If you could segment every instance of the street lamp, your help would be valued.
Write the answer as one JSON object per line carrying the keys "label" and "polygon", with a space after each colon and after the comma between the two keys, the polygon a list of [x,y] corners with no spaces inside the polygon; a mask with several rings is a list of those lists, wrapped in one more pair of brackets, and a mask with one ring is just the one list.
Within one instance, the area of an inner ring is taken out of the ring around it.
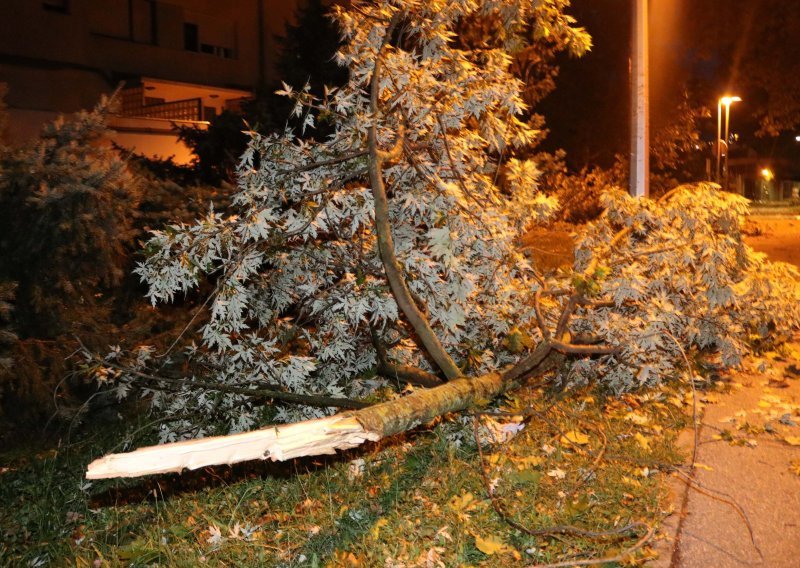
{"label": "street lamp", "polygon": [[725,117],[725,137],[724,139],[726,148],[725,159],[725,187],[727,187],[728,181],[728,155],[729,157],[728,147],[730,116],[730,107],[732,103],[743,101],[739,96],[723,96],[718,101],[718,118],[717,141],[717,149],[716,178],[718,183],[721,183],[720,167],[721,163],[722,127],[722,108],[724,105],[726,110]]}
{"label": "street lamp", "polygon": [[633,17],[631,69],[631,131],[630,194],[637,197],[648,197],[650,170],[649,160],[650,152],[649,101],[649,71],[648,67],[649,53],[648,26],[648,0],[633,0]]}

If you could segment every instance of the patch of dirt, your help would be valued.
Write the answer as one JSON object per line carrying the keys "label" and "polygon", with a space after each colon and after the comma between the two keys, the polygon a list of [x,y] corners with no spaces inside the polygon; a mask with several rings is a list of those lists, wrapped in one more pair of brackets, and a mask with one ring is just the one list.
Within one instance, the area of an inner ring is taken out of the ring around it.
{"label": "patch of dirt", "polygon": [[558,223],[545,227],[535,227],[528,231],[520,238],[519,247],[534,264],[541,273],[550,273],[558,270],[571,268],[574,262],[574,251],[575,245],[574,236],[577,226],[565,223]]}
{"label": "patch of dirt", "polygon": [[771,216],[751,216],[748,220],[745,240],[753,249],[767,254],[771,260],[780,261],[800,266],[800,216],[783,217]]}

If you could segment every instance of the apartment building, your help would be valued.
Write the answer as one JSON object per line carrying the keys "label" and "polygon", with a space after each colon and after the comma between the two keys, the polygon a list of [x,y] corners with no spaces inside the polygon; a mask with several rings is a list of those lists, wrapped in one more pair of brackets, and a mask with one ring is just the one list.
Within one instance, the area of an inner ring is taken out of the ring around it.
{"label": "apartment building", "polygon": [[189,161],[188,150],[176,141],[174,124],[192,124],[202,127],[214,116],[251,96],[256,85],[274,80],[274,60],[278,49],[274,36],[283,33],[285,22],[293,16],[300,0],[45,0],[1,0],[0,5],[0,82],[8,84],[7,102],[9,113],[8,142],[18,143],[35,136],[42,124],[58,115],[92,107],[100,97],[123,85],[121,112],[111,122],[118,144],[150,156],[174,157],[177,162]]}

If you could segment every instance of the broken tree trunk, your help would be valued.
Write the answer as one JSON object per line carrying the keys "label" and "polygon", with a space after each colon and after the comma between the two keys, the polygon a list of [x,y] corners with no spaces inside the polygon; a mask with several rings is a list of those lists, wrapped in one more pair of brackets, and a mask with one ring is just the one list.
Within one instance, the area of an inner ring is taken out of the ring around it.
{"label": "broken tree trunk", "polygon": [[107,455],[88,464],[87,479],[143,476],[260,459],[282,461],[298,457],[331,454],[409,430],[445,414],[485,405],[506,391],[519,387],[524,377],[543,374],[564,357],[548,341],[538,346],[536,350],[512,368],[474,378],[460,378],[431,389],[418,390],[408,396],[358,410],[335,415],[331,417],[272,427],[251,432],[186,441],[142,448],[129,453]]}

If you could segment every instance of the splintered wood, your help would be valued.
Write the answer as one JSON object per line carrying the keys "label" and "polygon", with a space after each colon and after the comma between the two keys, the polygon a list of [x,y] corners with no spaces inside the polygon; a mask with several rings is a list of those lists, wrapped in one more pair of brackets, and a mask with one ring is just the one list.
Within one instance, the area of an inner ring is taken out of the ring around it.
{"label": "splintered wood", "polygon": [[120,477],[136,477],[146,475],[173,472],[220,464],[232,464],[245,461],[264,459],[282,461],[301,456],[333,454],[337,451],[358,446],[366,441],[380,439],[380,435],[367,432],[351,414],[343,414],[326,418],[273,427],[255,431],[225,436],[219,436],[142,448],[129,453],[112,454],[96,460],[88,466],[86,479],[98,479]]}

